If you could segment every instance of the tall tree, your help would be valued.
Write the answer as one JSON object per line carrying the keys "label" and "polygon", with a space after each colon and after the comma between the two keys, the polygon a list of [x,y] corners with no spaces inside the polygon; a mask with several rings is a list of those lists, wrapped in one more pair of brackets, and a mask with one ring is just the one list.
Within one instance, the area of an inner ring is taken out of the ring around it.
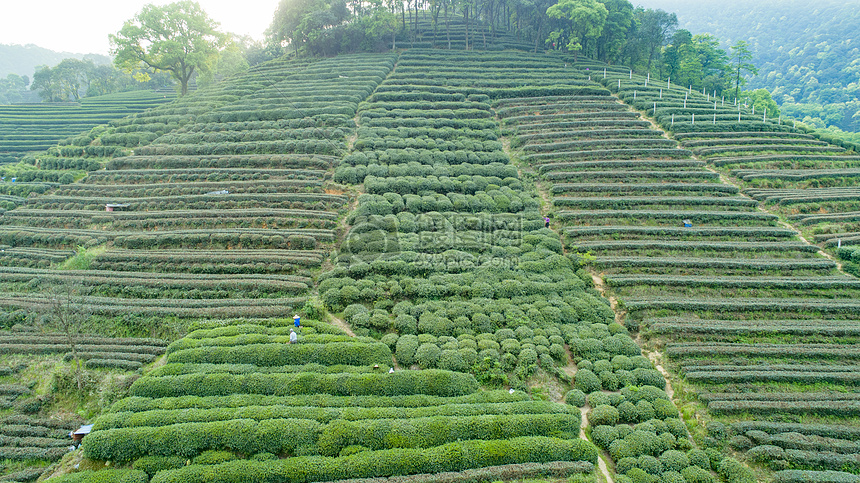
{"label": "tall tree", "polygon": [[115,55],[114,63],[117,67],[129,70],[135,69],[142,63],[155,70],[169,72],[180,83],[182,96],[188,93],[188,84],[196,72],[208,70],[218,55],[219,49],[226,43],[226,36],[217,30],[218,25],[204,12],[198,3],[188,0],[184,0],[163,6],[148,4],[133,19],[126,21],[121,30],[116,34],[110,35],[111,53]]}
{"label": "tall tree", "polygon": [[694,84],[694,78],[698,77],[700,65],[693,65],[698,59],[692,45],[692,35],[688,30],[680,29],[673,34],[671,42],[663,48],[662,53],[661,76],[666,76],[680,85],[686,86]]}
{"label": "tall tree", "polygon": [[715,91],[719,94],[730,87],[731,69],[728,62],[728,54],[723,50],[719,48],[719,40],[715,37],[709,34],[696,34],[692,39],[694,48],[697,54],[701,67],[701,71],[703,76],[700,87],[704,88],[708,91]]}
{"label": "tall tree", "polygon": [[53,69],[53,73],[65,98],[70,100],[79,101],[82,93],[88,88],[89,80],[92,76],[95,66],[92,61],[67,58],[62,61]]}
{"label": "tall tree", "polygon": [[758,69],[750,62],[752,59],[752,53],[747,42],[740,39],[738,42],[731,46],[733,69],[735,76],[735,98],[738,99],[740,92],[740,86],[746,83],[746,79],[742,78],[742,73],[745,72],[754,75],[758,74]]}
{"label": "tall tree", "polygon": [[621,53],[627,38],[627,34],[633,23],[633,16],[634,8],[629,0],[600,0],[602,4],[606,7],[608,14],[602,33],[598,38],[596,43],[597,53],[597,58],[602,61],[608,63],[615,62],[620,60]]}
{"label": "tall tree", "polygon": [[647,9],[641,12],[641,16],[638,30],[640,38],[648,55],[647,69],[650,73],[652,64],[661,48],[668,41],[678,24],[677,16],[674,13],[670,14],[662,10]]}
{"label": "tall tree", "polygon": [[584,49],[588,41],[599,37],[603,31],[604,25],[608,16],[608,10],[604,5],[596,0],[560,0],[557,4],[548,8],[546,12],[549,17],[568,21],[569,34],[556,32],[553,36],[559,40],[568,39],[567,49],[573,52],[575,61],[578,53]]}

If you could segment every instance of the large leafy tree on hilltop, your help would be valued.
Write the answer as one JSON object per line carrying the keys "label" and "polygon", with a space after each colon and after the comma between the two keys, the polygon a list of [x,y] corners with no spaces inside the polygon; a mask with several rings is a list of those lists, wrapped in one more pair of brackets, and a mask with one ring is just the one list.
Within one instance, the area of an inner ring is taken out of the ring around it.
{"label": "large leafy tree on hilltop", "polygon": [[112,47],[111,53],[115,55],[114,64],[127,70],[135,69],[142,63],[158,71],[168,72],[181,84],[181,95],[187,94],[189,82],[196,72],[205,71],[210,67],[219,54],[219,48],[226,43],[226,36],[217,30],[218,24],[208,17],[198,3],[186,0],[162,6],[147,4],[133,19],[126,21],[121,30],[117,34],[109,36]]}

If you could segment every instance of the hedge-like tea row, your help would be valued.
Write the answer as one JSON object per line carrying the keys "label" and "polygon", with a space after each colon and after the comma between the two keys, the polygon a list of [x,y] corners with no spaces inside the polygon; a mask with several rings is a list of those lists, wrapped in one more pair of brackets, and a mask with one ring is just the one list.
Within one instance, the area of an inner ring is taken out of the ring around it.
{"label": "hedge-like tea row", "polygon": [[[773,146],[784,145],[798,146],[802,145],[809,146],[828,146],[828,143],[815,140],[811,137],[801,138],[788,138],[784,137],[775,139],[768,136],[747,137],[738,135],[740,136],[729,138],[703,139],[686,141],[682,142],[683,146],[690,148],[711,147],[717,146],[727,148],[733,146],[743,146],[748,147],[761,146],[761,151],[769,151]],[[777,133],[780,134],[790,134],[788,133]]]}
{"label": "hedge-like tea row", "polygon": [[328,408],[425,408],[464,405],[521,402],[531,401],[528,396],[521,392],[510,393],[502,390],[486,390],[460,396],[437,396],[421,394],[386,396],[337,396],[326,394],[312,394],[289,396],[276,396],[256,394],[234,394],[226,396],[204,396],[186,395],[175,397],[154,398],[138,396],[133,396],[120,400],[110,408],[111,412],[131,411],[172,410],[192,408],[209,409],[225,407],[237,408],[247,406],[266,406],[277,405]]}
{"label": "hedge-like tea row", "polygon": [[732,146],[708,148],[696,148],[692,150],[697,156],[705,156],[724,155],[732,153],[745,153],[749,152],[756,153],[761,151],[774,152],[809,153],[816,153],[827,154],[844,151],[844,148],[827,145],[825,147],[813,146],[788,146],[780,144],[756,144],[752,146]]}
{"label": "hedge-like tea row", "polygon": [[[154,354],[130,352],[93,351],[87,352],[77,352],[78,358],[85,361],[97,360],[120,360],[141,363],[148,363],[153,361],[159,356]],[[64,361],[68,362],[73,359],[73,353],[67,353],[64,357]],[[93,363],[94,365],[101,364],[101,362]]]}
{"label": "hedge-like tea row", "polygon": [[800,154],[794,155],[779,154],[777,155],[760,155],[740,157],[732,157],[720,158],[709,160],[714,166],[726,166],[734,164],[740,164],[746,167],[755,166],[762,162],[766,166],[788,166],[796,168],[804,167],[809,168],[820,167],[821,163],[830,168],[843,167],[856,167],[860,157],[856,156],[837,156],[815,155],[804,155]]}
{"label": "hedge-like tea row", "polygon": [[796,182],[834,178],[846,180],[860,176],[860,170],[853,168],[845,168],[841,169],[735,169],[731,170],[731,174],[740,178],[745,181],[762,180],[782,180]]}
{"label": "hedge-like tea row", "polygon": [[[593,262],[596,266],[605,268],[616,267],[669,267],[731,269],[740,270],[746,269],[763,271],[770,270],[830,270],[836,268],[836,264],[832,260],[822,259],[799,260],[787,259],[762,260],[754,259],[697,258],[687,257],[642,257],[622,256],[618,257],[604,256],[598,256]],[[698,284],[691,282],[677,282],[676,285],[695,286],[720,286],[720,279],[710,279],[709,284],[701,283],[701,278]],[[826,285],[833,287],[853,287],[860,288],[860,280],[855,280],[856,284],[845,281],[840,284],[832,282]],[[667,278],[643,280],[652,283],[659,283]],[[790,286],[797,287],[804,280],[798,280]],[[767,280],[759,280],[758,286],[764,286]],[[729,282],[727,286],[737,286]]]}
{"label": "hedge-like tea row", "polygon": [[498,178],[487,178],[483,180],[478,176],[471,176],[469,180],[462,181],[446,177],[438,178],[431,176],[425,177],[411,176],[383,178],[369,175],[364,178],[364,186],[367,193],[376,194],[382,194],[392,192],[402,195],[411,194],[423,194],[429,191],[439,192],[444,194],[459,193],[473,195],[482,190],[481,185],[488,189],[492,185],[508,187],[515,189],[521,188],[522,184],[517,178],[509,177],[504,179]]}
{"label": "hedge-like tea row", "polygon": [[774,483],[860,483],[860,476],[842,471],[834,471],[830,470],[824,471],[800,470],[782,470],[774,473]]}
{"label": "hedge-like tea row", "polygon": [[797,232],[791,229],[771,227],[703,227],[699,228],[673,227],[623,226],[589,226],[587,227],[572,227],[564,229],[564,233],[570,236],[588,236],[618,234],[653,236],[686,237],[730,237],[735,239],[745,237],[758,239],[765,238],[783,238],[796,236]]}
{"label": "hedge-like tea row", "polygon": [[571,171],[551,172],[543,177],[548,180],[593,179],[629,180],[662,179],[688,179],[715,180],[719,179],[719,174],[706,171],[624,171],[617,170],[615,171],[596,171],[584,170],[582,171]]}
{"label": "hedge-like tea row", "polygon": [[[260,154],[282,154],[286,153],[332,155],[340,155],[345,147],[341,142],[325,139],[306,139],[304,140],[291,140],[232,142],[199,143],[193,144],[154,144],[135,148],[135,156],[142,156],[179,155],[190,156]],[[343,114],[351,115],[351,110],[347,109]],[[296,111],[292,111],[291,115],[296,115]]]}
{"label": "hedge-like tea row", "polygon": [[[97,353],[104,352],[125,353],[148,354],[155,356],[164,353],[164,348],[158,346],[140,345],[138,346],[128,345],[92,344],[80,343],[76,343],[76,350],[83,352],[92,352]],[[70,350],[70,345],[66,339],[60,343],[53,344],[43,343],[4,343],[0,345],[6,353],[46,354],[57,353],[64,353]]]}
{"label": "hedge-like tea row", "polygon": [[264,248],[281,249],[316,249],[318,242],[334,242],[335,234],[333,230],[304,229],[285,230],[250,229],[225,229],[214,232],[206,230],[178,230],[155,232],[144,232],[136,234],[126,234],[120,232],[114,236],[114,246],[130,249],[176,248],[185,247],[191,248],[202,247]]}
{"label": "hedge-like tea row", "polygon": [[238,374],[263,373],[294,373],[311,372],[323,374],[350,373],[377,373],[389,371],[389,366],[384,364],[378,367],[370,366],[335,365],[324,365],[315,363],[299,365],[269,366],[264,367],[251,364],[220,364],[198,363],[169,363],[153,369],[148,375],[155,376],[174,376],[198,373],[215,374],[219,373]]}
{"label": "hedge-like tea row", "polygon": [[406,164],[381,165],[377,164],[349,166],[339,166],[336,170],[334,176],[334,182],[357,184],[363,182],[367,176],[374,176],[384,178],[389,176],[394,177],[415,176],[423,178],[430,177],[436,177],[440,179],[448,178],[445,182],[462,184],[460,176],[467,176],[471,178],[474,188],[470,188],[471,193],[486,190],[489,184],[503,185],[503,180],[507,180],[507,185],[513,182],[509,180],[517,178],[518,174],[514,166],[499,163],[481,164],[459,164],[451,166],[436,166],[411,162]]}
{"label": "hedge-like tea row", "polygon": [[455,441],[476,440],[500,440],[525,436],[550,436],[566,439],[575,439],[579,432],[580,416],[575,414],[522,414],[518,415],[492,415],[465,417],[435,417],[400,420],[396,419],[381,419],[354,421],[336,420],[325,426],[320,435],[318,444],[320,453],[327,456],[336,456],[346,447],[357,445],[375,450],[399,448],[429,448]]}
{"label": "hedge-like tea row", "polygon": [[52,481],[58,483],[148,483],[149,479],[147,474],[143,471],[135,469],[104,469],[99,471],[89,470],[65,474],[52,478]]}
{"label": "hedge-like tea row", "polygon": [[456,140],[469,140],[498,141],[499,135],[497,129],[490,128],[482,129],[472,129],[468,128],[456,129],[452,127],[410,126],[391,127],[375,126],[359,127],[357,131],[360,138],[371,139],[376,138],[380,139],[385,138],[407,138],[438,139],[449,141]]}
{"label": "hedge-like tea row", "polygon": [[620,168],[637,168],[641,169],[648,168],[652,169],[661,168],[668,170],[676,170],[679,168],[684,168],[701,167],[705,166],[705,162],[697,160],[670,160],[648,159],[635,159],[633,160],[606,160],[566,162],[541,164],[538,168],[539,174],[545,174],[552,171],[563,170],[611,169],[614,171]]}
{"label": "hedge-like tea row", "polygon": [[527,401],[525,402],[495,403],[449,404],[421,407],[366,407],[362,406],[350,407],[330,407],[275,405],[204,408],[158,409],[137,412],[125,411],[116,411],[100,416],[96,423],[95,430],[115,428],[146,426],[152,427],[176,424],[187,422],[204,422],[237,419],[311,419],[325,424],[340,419],[347,421],[359,421],[380,419],[391,420],[396,419],[405,420],[446,416],[467,417],[490,415],[507,416],[528,414],[538,416],[545,416],[555,414],[564,414],[579,418],[579,410],[566,405],[548,402]]}
{"label": "hedge-like tea row", "polygon": [[552,189],[552,193],[586,193],[599,192],[603,193],[630,192],[683,192],[690,191],[706,193],[717,193],[734,194],[738,193],[738,189],[734,186],[715,183],[608,183],[604,184],[598,183],[555,183]]}
{"label": "hedge-like tea row", "polygon": [[515,105],[497,108],[496,113],[501,118],[512,117],[523,114],[541,116],[547,115],[574,114],[596,110],[605,111],[617,110],[622,111],[626,107],[616,103],[613,98],[607,96],[605,97],[596,97],[596,101],[579,100],[575,102],[548,102],[544,104]]}
{"label": "hedge-like tea row", "polygon": [[[800,344],[796,343],[784,344],[768,344],[762,343],[754,344],[724,343],[710,342],[705,344],[699,343],[667,344],[666,353],[672,357],[699,356],[744,356],[765,357],[770,356],[814,358],[841,358],[856,359],[860,358],[860,354],[852,344]],[[775,304],[782,304],[778,300]]]}
{"label": "hedge-like tea row", "polygon": [[334,156],[290,154],[248,154],[246,155],[219,155],[185,156],[170,155],[158,156],[128,156],[111,159],[105,166],[107,170],[150,169],[190,169],[217,168],[236,168],[249,169],[253,168],[276,169],[327,169],[337,162],[338,158]]}
{"label": "hedge-like tea row", "polygon": [[56,461],[69,451],[67,447],[32,447],[0,446],[0,459],[14,461],[41,460]]}
{"label": "hedge-like tea row", "polygon": [[[747,401],[743,400],[725,401],[720,400],[708,402],[708,410],[715,414],[754,414],[768,416],[779,414],[796,414],[801,415],[814,414],[844,418],[856,417],[860,412],[860,402],[856,401],[832,400],[806,401],[763,401],[757,400]],[[780,379],[769,379],[784,382],[799,382],[808,384],[817,382],[815,378],[799,378],[793,379],[787,376]],[[823,381],[852,386],[857,382],[846,382],[842,380],[828,380]]]}
{"label": "hedge-like tea row", "polygon": [[641,158],[648,158],[652,157],[664,159],[685,159],[691,157],[693,153],[687,150],[675,148],[623,148],[604,150],[563,151],[558,152],[531,154],[523,156],[524,160],[530,163],[541,164],[558,160],[590,160],[623,159],[625,160]]}
{"label": "hedge-like tea row", "polygon": [[588,241],[578,242],[576,246],[581,249],[596,250],[608,250],[613,252],[621,250],[656,250],[679,251],[692,251],[696,250],[720,252],[773,252],[778,253],[795,252],[818,253],[819,247],[795,241],[781,242],[752,242],[684,241],[637,240],[602,240],[598,241]]}
{"label": "hedge-like tea row", "polygon": [[398,449],[378,451],[368,451],[340,458],[316,457],[300,457],[266,462],[238,461],[212,466],[193,465],[180,469],[158,473],[151,483],[183,482],[187,483],[208,482],[212,483],[242,481],[297,483],[319,481],[331,481],[349,478],[369,478],[395,474],[404,475],[423,473],[436,473],[515,463],[561,461],[587,461],[595,464],[598,450],[590,443],[578,439],[568,440],[540,437],[523,437],[508,440],[456,442],[425,450],[411,449]]}
{"label": "hedge-like tea row", "polygon": [[286,374],[256,374],[240,375],[218,374],[194,374],[178,376],[146,377],[137,380],[130,390],[130,395],[148,397],[170,397],[184,395],[206,396],[245,393],[283,396],[307,394],[328,394],[337,396],[398,395],[420,394],[451,397],[468,394],[477,390],[477,382],[471,374],[437,370],[400,371],[390,374],[353,374],[333,375],[308,373]]}
{"label": "hedge-like tea row", "polygon": [[750,382],[800,382],[804,383],[825,382],[849,385],[857,385],[860,381],[860,376],[852,372],[853,368],[837,367],[832,370],[817,366],[813,367],[795,366],[776,367],[771,369],[765,366],[731,366],[727,365],[718,369],[714,368],[710,370],[698,370],[703,368],[692,367],[686,371],[685,378],[690,381],[704,382],[716,384]]}
{"label": "hedge-like tea row", "polygon": [[306,169],[254,169],[232,168],[198,168],[194,169],[164,169],[156,170],[144,169],[113,171],[104,171],[89,173],[86,178],[82,179],[80,183],[93,184],[117,183],[132,184],[149,184],[166,181],[174,182],[235,181],[280,179],[309,180],[319,180],[325,178],[326,173],[320,170]]}
{"label": "hedge-like tea row", "polygon": [[723,211],[677,210],[585,210],[581,211],[559,211],[554,218],[561,220],[590,220],[594,218],[601,219],[627,219],[631,218],[639,220],[646,219],[659,219],[680,220],[689,219],[696,223],[704,223],[716,221],[745,221],[750,220],[765,223],[777,220],[779,216],[768,213],[757,212]]}
{"label": "hedge-like tea row", "polygon": [[791,299],[772,298],[768,299],[742,298],[728,299],[691,299],[653,298],[651,299],[634,299],[625,301],[625,307],[632,311],[654,309],[689,310],[750,311],[770,311],[774,312],[787,311],[798,311],[810,313],[853,314],[860,309],[860,303],[848,299],[842,300],[803,298]]}
{"label": "hedge-like tea row", "polygon": [[209,194],[213,195],[218,191],[225,191],[236,194],[298,192],[317,193],[321,192],[322,182],[317,180],[280,180],[265,180],[222,182],[192,182],[188,183],[117,185],[75,184],[55,189],[53,194],[58,197],[95,197],[118,196],[124,199],[138,198]]}
{"label": "hedge-like tea row", "polygon": [[405,139],[393,136],[386,137],[368,137],[355,142],[353,147],[357,150],[406,149],[419,149],[449,151],[458,151],[463,150],[477,152],[489,152],[499,150],[503,147],[499,141],[485,141],[469,139],[461,139],[450,141],[446,141],[427,138],[409,138]]}
{"label": "hedge-like tea row", "polygon": [[[693,319],[679,318],[677,319],[656,319],[642,321],[655,333],[671,334],[675,333],[732,335],[757,334],[814,335],[818,334],[833,337],[860,335],[860,325],[854,320],[811,319],[789,320],[723,320],[707,319],[699,320]],[[617,277],[610,284],[618,283]],[[749,282],[756,282],[755,278]]]}
{"label": "hedge-like tea row", "polygon": [[417,149],[385,149],[366,152],[362,151],[351,153],[343,158],[343,165],[355,166],[376,164],[383,165],[402,165],[415,162],[426,165],[440,165],[479,164],[487,165],[493,163],[509,164],[506,154],[501,151],[491,152],[449,151]]}
{"label": "hedge-like tea row", "polygon": [[607,120],[634,121],[638,120],[642,116],[638,113],[626,111],[624,107],[608,105],[615,110],[605,112],[604,109],[607,105],[603,105],[590,111],[576,112],[558,114],[526,115],[513,116],[502,119],[500,123],[504,126],[529,126],[541,124],[549,124],[563,126],[567,126],[571,123],[580,121],[588,123]]}
{"label": "hedge-like tea row", "polygon": [[246,274],[287,273],[299,267],[312,267],[321,265],[323,257],[322,252],[313,250],[192,250],[133,250],[111,249],[99,255],[92,261],[91,268],[95,270],[109,270],[116,271],[139,270],[142,263],[157,271],[215,274]]}
{"label": "hedge-like tea row", "polygon": [[[713,277],[674,275],[611,275],[606,278],[606,283],[611,286],[662,285],[677,287],[769,288],[779,288],[802,289],[860,288],[860,280],[847,277],[828,277],[812,278],[790,277],[733,277],[725,276]],[[735,262],[736,268],[767,269],[812,268],[828,269],[835,268],[830,262],[818,266],[817,262],[808,265],[800,264],[796,261],[790,261],[784,264],[780,261],[735,260],[717,259],[718,263],[701,266],[708,267],[735,268],[732,264],[723,262]],[[597,257],[597,264],[604,266],[618,266],[619,264],[606,264],[603,257]],[[675,266],[693,266],[685,264],[682,258]],[[612,257],[614,262],[627,259],[621,257]],[[661,266],[673,266],[671,260]],[[820,260],[825,263],[830,260]]]}
{"label": "hedge-like tea row", "polygon": [[302,343],[298,344],[289,344],[289,336],[284,336],[284,340],[279,343],[261,344],[249,344],[238,346],[218,347],[210,346],[172,351],[168,357],[168,362],[175,363],[251,364],[262,366],[280,366],[290,364],[299,364],[318,363],[326,365],[370,365],[388,362],[391,358],[391,352],[385,344],[374,344],[343,342],[334,342],[323,344]]}
{"label": "hedge-like tea row", "polygon": [[157,144],[196,144],[219,143],[234,143],[268,141],[275,141],[291,139],[313,139],[342,140],[348,131],[338,128],[297,128],[291,129],[255,127],[248,129],[231,129],[242,125],[263,123],[257,122],[255,123],[229,123],[225,126],[221,124],[212,124],[208,126],[218,126],[217,130],[211,128],[207,130],[205,125],[193,125],[185,129],[184,133],[170,133],[157,138]]}
{"label": "hedge-like tea row", "polygon": [[306,209],[329,210],[339,208],[347,203],[344,196],[321,193],[229,193],[227,194],[197,194],[140,198],[84,197],[44,196],[36,198],[29,205],[37,209],[78,210],[102,210],[105,204],[116,203],[124,203],[129,205],[128,209],[138,211],[184,210],[196,209],[257,208],[267,207],[291,209]]}
{"label": "hedge-like tea row", "polygon": [[763,137],[772,138],[815,139],[813,136],[796,132],[781,132],[777,131],[767,132],[742,132],[733,131],[729,132],[693,132],[677,133],[672,136],[679,141],[686,141],[692,139],[732,139],[740,137],[743,138],[759,138]]}
{"label": "hedge-like tea row", "polygon": [[[93,432],[86,437],[83,445],[84,455],[90,459],[126,462],[145,455],[193,457],[206,450],[213,449],[223,449],[250,455],[262,452],[277,454],[293,454],[297,451],[307,452],[309,448],[315,448],[323,427],[319,422],[303,419],[267,419],[258,421],[249,419],[234,420],[199,423],[186,423],[167,426],[105,429]],[[311,455],[317,451],[311,450]]]}
{"label": "hedge-like tea row", "polygon": [[[281,317],[285,313],[293,312],[294,308],[302,306],[306,302],[306,298],[247,299],[136,299],[113,297],[104,297],[84,296],[81,302],[89,308],[93,314],[105,315],[128,314],[132,313],[141,315],[150,316],[204,317],[215,318],[240,318],[245,317],[254,318]],[[46,305],[48,297],[35,293],[0,292],[0,306],[35,311]]]}
{"label": "hedge-like tea row", "polygon": [[[329,216],[336,214],[310,210],[286,210],[270,209],[267,213],[262,210],[249,209],[247,210],[199,210],[195,213],[191,211],[148,212],[152,217],[119,217],[102,216],[93,211],[70,210],[63,213],[46,210],[23,210],[15,215],[4,217],[7,224],[19,226],[34,226],[64,228],[89,228],[95,223],[103,223],[105,228],[109,227],[114,230],[135,231],[139,230],[214,228],[270,228],[275,229],[306,228],[331,229],[336,227],[336,221]],[[169,216],[175,213],[176,219]]]}
{"label": "hedge-like tea row", "polygon": [[653,133],[653,138],[627,137],[623,137],[608,139],[594,139],[570,141],[559,141],[551,143],[541,144],[527,144],[521,148],[526,152],[542,153],[575,152],[590,150],[597,148],[611,148],[611,152],[620,149],[666,149],[673,148],[677,145],[676,141],[662,138],[657,133]]}
{"label": "hedge-like tea row", "polygon": [[[232,344],[238,342],[238,340],[223,339],[238,336],[245,336],[249,334],[260,335],[288,335],[292,327],[275,325],[271,326],[248,322],[236,323],[224,326],[217,326],[211,327],[203,325],[189,333],[182,339],[175,341],[171,346],[169,350],[180,348],[197,347],[207,344],[214,344],[218,346],[218,342],[206,339],[226,340],[225,344]],[[346,341],[363,342],[376,342],[376,339],[348,336],[340,329],[330,325],[321,323],[311,320],[303,320],[302,325],[313,329],[312,333],[305,335],[306,339],[318,342]]]}
{"label": "hedge-like tea row", "polygon": [[817,436],[847,440],[852,441],[857,441],[860,436],[860,429],[851,426],[828,424],[788,423],[780,422],[758,421],[739,421],[731,424],[731,429],[737,434],[743,434],[749,431],[762,431],[770,434],[789,433],[799,433],[805,435]]}
{"label": "hedge-like tea row", "polygon": [[555,196],[552,201],[555,206],[576,207],[587,209],[609,209],[613,208],[624,209],[641,209],[648,206],[667,206],[677,209],[682,206],[704,206],[714,209],[723,207],[727,208],[738,207],[755,207],[759,203],[755,200],[737,197],[683,196],[618,196],[606,197],[600,196],[582,197]]}
{"label": "hedge-like tea row", "polygon": [[435,474],[420,474],[408,476],[396,476],[375,478],[340,480],[355,483],[461,483],[505,480],[503,481],[543,477],[562,478],[569,477],[576,474],[591,474],[594,470],[594,465],[584,461],[568,462],[568,461],[546,463],[528,463],[494,466],[468,470],[460,472],[446,472]]}
{"label": "hedge-like tea row", "polygon": [[302,277],[267,275],[248,276],[238,280],[228,275],[221,276],[209,274],[205,275],[160,274],[145,272],[114,272],[90,270],[84,271],[56,271],[11,267],[0,267],[0,273],[7,282],[27,282],[35,277],[45,282],[68,283],[84,286],[97,286],[103,288],[108,286],[121,287],[132,285],[136,287],[150,287],[180,290],[208,289],[246,292],[253,291],[264,293],[284,292],[289,293],[301,293],[308,289],[311,283],[310,279]]}

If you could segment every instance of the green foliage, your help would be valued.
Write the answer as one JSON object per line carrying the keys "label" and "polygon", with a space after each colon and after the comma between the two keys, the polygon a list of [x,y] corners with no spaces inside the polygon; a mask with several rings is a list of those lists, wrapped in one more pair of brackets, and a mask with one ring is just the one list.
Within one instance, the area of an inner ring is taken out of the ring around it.
{"label": "green foliage", "polygon": [[457,396],[472,393],[477,389],[477,382],[471,374],[456,373],[436,370],[419,371],[398,371],[392,374],[361,374],[329,375],[312,373],[231,375],[227,374],[195,374],[157,377],[144,377],[136,381],[130,391],[132,395],[147,397],[167,397],[183,395],[211,396],[244,393],[287,396],[303,394],[360,395],[397,395],[420,394],[443,396]]}
{"label": "green foliage", "polygon": [[180,468],[186,465],[186,460],[178,456],[144,456],[134,461],[132,468],[136,470],[140,470],[146,473],[150,478],[160,471]]}
{"label": "green foliage", "polygon": [[593,445],[581,440],[564,440],[536,437],[525,437],[508,440],[456,442],[425,450],[405,449],[361,452],[344,458],[301,457],[265,462],[238,461],[210,467],[194,465],[182,469],[160,473],[153,479],[153,483],[165,483],[174,481],[199,482],[247,481],[251,477],[264,479],[277,478],[282,481],[335,480],[347,477],[366,478],[395,473],[400,474],[436,473],[448,471],[460,471],[467,468],[526,462],[567,461],[597,461],[597,452]]}
{"label": "green foliage", "polygon": [[149,479],[146,472],[135,469],[129,470],[115,469],[106,469],[97,471],[89,470],[67,474],[54,478],[54,480],[60,483],[147,483]]}
{"label": "green foliage", "polygon": [[[215,29],[216,25],[196,3],[189,1],[171,3],[163,7],[147,5],[133,19],[126,21],[119,33],[110,35],[112,51],[115,56],[114,63],[119,67],[129,69],[136,67],[139,63],[143,63],[156,70],[169,72],[181,84],[181,95],[186,95],[188,91],[188,83],[195,71],[207,71],[218,50],[224,43],[224,36]],[[139,46],[144,38],[147,42],[146,47]]]}

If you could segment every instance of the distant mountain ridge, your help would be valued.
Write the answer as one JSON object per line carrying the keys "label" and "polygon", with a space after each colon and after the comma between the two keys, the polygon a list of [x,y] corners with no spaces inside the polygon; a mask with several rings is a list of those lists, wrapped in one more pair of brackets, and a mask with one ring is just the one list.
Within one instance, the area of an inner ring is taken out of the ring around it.
{"label": "distant mountain ridge", "polygon": [[23,45],[11,44],[0,44],[0,78],[4,78],[11,73],[32,78],[37,66],[45,65],[52,66],[67,58],[88,59],[93,61],[97,65],[110,63],[111,59],[107,56],[99,54],[89,54],[62,52],[58,52],[31,44]]}

